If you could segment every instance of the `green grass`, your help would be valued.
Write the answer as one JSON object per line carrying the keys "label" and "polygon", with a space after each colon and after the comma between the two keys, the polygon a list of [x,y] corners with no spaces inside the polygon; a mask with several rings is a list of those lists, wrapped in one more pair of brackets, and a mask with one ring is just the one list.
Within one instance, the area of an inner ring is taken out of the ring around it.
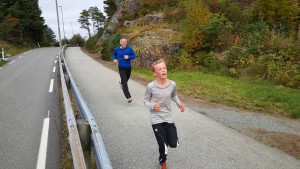
{"label": "green grass", "polygon": [[3,61],[1,58],[0,61],[0,66],[3,66],[6,62],[7,61]]}
{"label": "green grass", "polygon": [[[247,110],[276,115],[280,115],[295,118],[300,118],[300,91],[297,89],[292,89],[280,86],[276,86],[266,83],[258,81],[244,80],[221,76],[206,74],[199,72],[186,72],[178,71],[174,72],[168,71],[168,78],[176,82],[178,87],[178,92],[181,94],[193,97],[227,105],[247,109]],[[150,70],[133,69],[133,73],[150,81],[154,79]]]}
{"label": "green grass", "polygon": [[[13,44],[11,44],[5,41],[0,40],[0,47],[2,53],[2,49],[1,48],[3,48],[5,53],[5,54],[6,59],[8,54],[9,55],[13,56],[29,50],[33,48],[32,47],[26,46],[17,46]],[[0,56],[0,66],[4,66],[3,65],[8,62],[6,62],[2,60],[2,56]]]}

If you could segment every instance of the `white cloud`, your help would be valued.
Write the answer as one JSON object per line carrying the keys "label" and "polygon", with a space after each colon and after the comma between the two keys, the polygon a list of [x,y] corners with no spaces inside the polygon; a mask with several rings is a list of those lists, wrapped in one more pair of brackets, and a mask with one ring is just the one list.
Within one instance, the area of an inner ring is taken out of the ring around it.
{"label": "white cloud", "polygon": [[[95,6],[99,8],[102,13],[105,14],[104,11],[103,6],[103,0],[43,0],[39,0],[39,5],[42,12],[42,17],[44,17],[45,21],[46,24],[53,30],[58,40],[58,36],[59,38],[58,31],[57,15],[56,10],[56,1],[57,1],[58,10],[59,14],[60,30],[62,39],[64,35],[63,28],[63,26],[65,31],[65,35],[68,39],[72,37],[72,26],[73,28],[73,34],[79,34],[83,37],[88,37],[88,33],[87,30],[80,28],[80,24],[77,21],[83,9],[87,10],[91,7]],[[63,16],[63,20],[64,22],[62,24],[62,20],[61,9],[62,9]],[[60,7],[58,6],[62,6],[62,8]]]}

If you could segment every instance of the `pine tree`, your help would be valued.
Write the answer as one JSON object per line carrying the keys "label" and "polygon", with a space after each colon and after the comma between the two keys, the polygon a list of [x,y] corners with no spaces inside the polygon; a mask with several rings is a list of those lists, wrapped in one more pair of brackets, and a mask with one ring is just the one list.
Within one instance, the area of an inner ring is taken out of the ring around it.
{"label": "pine tree", "polygon": [[[9,0],[0,3],[0,20],[3,22],[0,22],[0,35],[1,39],[15,43],[30,44],[35,44],[40,43],[45,40],[44,33],[49,28],[45,24],[44,18],[41,15],[41,11],[38,5],[38,0]],[[53,41],[52,39],[49,43]]]}
{"label": "pine tree", "polygon": [[104,3],[105,7],[104,5],[104,12],[107,14],[108,18],[109,21],[117,9],[116,0],[105,0]]}
{"label": "pine tree", "polygon": [[89,22],[90,16],[90,12],[89,14],[88,10],[84,9],[80,14],[80,16],[78,20],[78,21],[81,25],[81,28],[86,29],[88,32],[89,38],[91,38],[90,25],[92,24]]}
{"label": "pine tree", "polygon": [[88,11],[89,11],[90,17],[91,18],[94,30],[95,35],[100,29],[100,28],[104,26],[104,23],[106,18],[100,10],[96,7],[90,7]]}

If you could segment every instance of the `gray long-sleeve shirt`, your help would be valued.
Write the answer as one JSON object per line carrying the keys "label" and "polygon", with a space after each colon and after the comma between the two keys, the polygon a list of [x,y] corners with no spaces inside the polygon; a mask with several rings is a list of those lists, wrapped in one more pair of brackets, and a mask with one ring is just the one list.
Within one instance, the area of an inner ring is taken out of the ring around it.
{"label": "gray long-sleeve shirt", "polygon": [[[162,88],[156,85],[156,81],[153,81],[148,84],[146,88],[144,99],[144,103],[147,108],[148,108],[150,112],[150,116],[151,124],[156,124],[165,122],[172,123],[173,123],[172,113],[171,100],[173,100],[177,105],[181,104],[181,103],[177,95],[176,88],[176,84],[174,81],[170,80],[169,79],[169,83],[166,87]],[[161,108],[159,111],[155,112],[153,109],[153,107],[155,103],[160,103]]]}

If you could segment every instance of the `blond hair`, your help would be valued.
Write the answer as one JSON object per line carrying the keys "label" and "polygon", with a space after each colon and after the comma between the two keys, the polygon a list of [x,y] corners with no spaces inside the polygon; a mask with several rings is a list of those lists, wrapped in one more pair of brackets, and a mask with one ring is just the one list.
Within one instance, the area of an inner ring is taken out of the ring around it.
{"label": "blond hair", "polygon": [[154,66],[160,63],[164,62],[164,60],[163,59],[159,59],[159,60],[154,61],[151,66],[152,72],[156,71],[155,70]]}

